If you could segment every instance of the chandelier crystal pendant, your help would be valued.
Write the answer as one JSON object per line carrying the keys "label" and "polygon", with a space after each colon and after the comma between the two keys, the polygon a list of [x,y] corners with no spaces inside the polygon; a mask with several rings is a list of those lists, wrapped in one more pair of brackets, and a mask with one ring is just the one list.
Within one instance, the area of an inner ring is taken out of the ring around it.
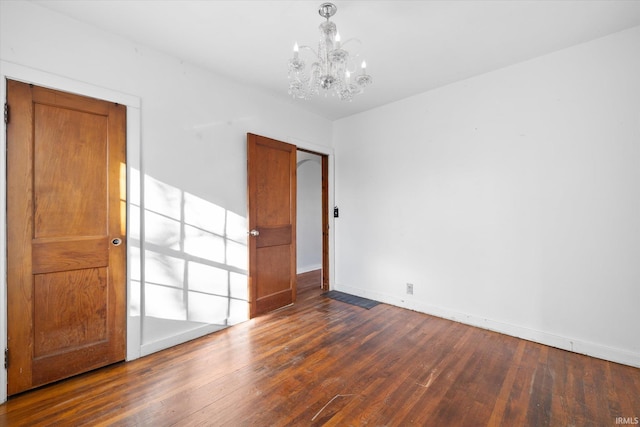
{"label": "chandelier crystal pendant", "polygon": [[[358,70],[359,55],[350,53],[344,49],[345,45],[354,42],[360,42],[356,39],[350,39],[342,44],[335,24],[329,20],[337,11],[337,7],[331,3],[322,3],[319,9],[319,14],[327,20],[319,25],[320,39],[317,51],[308,46],[299,46],[295,43],[293,51],[293,56],[288,62],[289,88],[288,93],[295,98],[308,99],[319,94],[321,90],[326,94],[331,93],[338,96],[342,100],[351,101],[354,95],[360,94],[366,86],[372,83],[372,78],[366,72],[366,62],[362,61]],[[301,59],[303,54],[312,53],[312,62],[307,73],[305,61]]]}

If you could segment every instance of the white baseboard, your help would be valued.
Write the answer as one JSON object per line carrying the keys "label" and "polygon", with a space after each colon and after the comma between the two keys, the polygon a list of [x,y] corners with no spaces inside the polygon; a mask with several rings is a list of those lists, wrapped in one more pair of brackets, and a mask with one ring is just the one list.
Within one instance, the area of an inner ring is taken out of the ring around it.
{"label": "white baseboard", "polygon": [[208,324],[176,335],[171,336],[148,343],[142,344],[140,354],[143,357],[162,350],[184,343],[191,340],[196,339],[220,330],[224,329],[229,326],[223,325]]}
{"label": "white baseboard", "polygon": [[610,347],[599,344],[562,336],[517,325],[511,324],[467,314],[444,308],[430,305],[422,302],[408,299],[403,299],[387,294],[370,291],[337,283],[334,289],[347,293],[423,313],[477,327],[561,349],[635,367],[640,367],[640,354],[617,348]]}
{"label": "white baseboard", "polygon": [[322,264],[317,264],[315,265],[299,267],[297,269],[297,274],[301,274],[306,273],[308,272],[322,269]]}

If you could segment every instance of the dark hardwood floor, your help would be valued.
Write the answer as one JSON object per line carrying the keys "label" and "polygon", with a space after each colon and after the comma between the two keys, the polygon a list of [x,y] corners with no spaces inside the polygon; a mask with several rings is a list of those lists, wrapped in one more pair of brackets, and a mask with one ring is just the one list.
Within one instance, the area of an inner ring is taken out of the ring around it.
{"label": "dark hardwood floor", "polygon": [[367,310],[323,297],[319,285],[299,288],[297,304],[176,347],[131,362],[118,364],[10,398],[0,409],[0,426],[70,425],[173,426],[387,425],[452,426],[619,426],[621,418],[640,417],[640,369],[604,361],[383,304]]}

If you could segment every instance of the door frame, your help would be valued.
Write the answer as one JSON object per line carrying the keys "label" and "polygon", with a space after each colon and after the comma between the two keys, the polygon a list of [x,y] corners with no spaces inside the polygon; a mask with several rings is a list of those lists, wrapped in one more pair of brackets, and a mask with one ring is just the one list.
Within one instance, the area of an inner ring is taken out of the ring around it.
{"label": "door frame", "polygon": [[[324,174],[326,169],[326,202],[327,206],[324,206],[325,202],[323,195],[323,218],[326,216],[328,231],[326,238],[327,248],[323,247],[323,276],[326,275],[327,280],[326,289],[324,287],[324,277],[323,280],[323,290],[330,290],[334,287],[335,281],[335,220],[332,214],[333,208],[335,205],[335,157],[333,148],[293,138],[279,140],[295,145],[298,150],[310,152],[319,155],[323,157],[323,186],[324,184]],[[325,266],[327,271],[325,272]]]}
{"label": "door frame", "polygon": [[[6,80],[11,79],[57,90],[119,103],[127,107],[127,125],[126,130],[127,146],[126,159],[128,172],[132,169],[138,169],[142,180],[141,133],[140,135],[141,118],[140,109],[141,101],[139,97],[38,70],[17,64],[0,60],[0,96],[3,106],[6,101]],[[1,225],[0,253],[0,348],[3,354],[7,346],[7,316],[6,225],[6,124],[0,119],[0,221]],[[130,316],[129,305],[131,294],[131,272],[135,264],[139,271],[139,261],[132,254],[132,239],[127,239],[127,270],[126,274],[127,290],[127,315],[126,360],[132,360],[140,357],[141,317]],[[0,368],[0,403],[7,401],[7,371]],[[129,198],[127,198],[127,235],[136,235],[137,230],[129,230],[131,214]],[[127,193],[130,193],[132,182],[127,179]]]}
{"label": "door frame", "polygon": [[319,156],[321,161],[321,225],[322,229],[321,258],[322,281],[321,285],[322,291],[328,291],[332,282],[329,274],[332,263],[330,259],[330,244],[329,231],[333,230],[330,224],[330,218],[329,187],[329,155],[306,149],[297,146],[297,151],[301,151]]}
{"label": "door frame", "polygon": [[[322,225],[323,229],[322,246],[322,289],[325,291],[330,290],[335,278],[334,264],[335,266],[334,237],[334,219],[330,212],[334,203],[334,151],[332,147],[324,146],[293,138],[282,138],[270,136],[258,135],[260,136],[293,145],[296,151],[304,151],[321,156],[322,180]],[[247,295],[252,296],[251,282],[247,281]],[[248,197],[247,199],[247,215],[249,215]],[[251,318],[251,308],[248,306],[249,317]],[[250,265],[251,260],[247,259]],[[247,181],[248,179],[248,169],[247,171]]]}

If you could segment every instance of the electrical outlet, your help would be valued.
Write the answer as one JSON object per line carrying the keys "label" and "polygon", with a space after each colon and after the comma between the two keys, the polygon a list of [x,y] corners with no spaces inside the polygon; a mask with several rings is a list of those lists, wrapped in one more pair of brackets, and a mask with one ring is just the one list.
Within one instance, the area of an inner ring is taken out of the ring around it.
{"label": "electrical outlet", "polygon": [[407,283],[406,286],[406,293],[409,295],[413,295],[413,284],[411,283]]}

